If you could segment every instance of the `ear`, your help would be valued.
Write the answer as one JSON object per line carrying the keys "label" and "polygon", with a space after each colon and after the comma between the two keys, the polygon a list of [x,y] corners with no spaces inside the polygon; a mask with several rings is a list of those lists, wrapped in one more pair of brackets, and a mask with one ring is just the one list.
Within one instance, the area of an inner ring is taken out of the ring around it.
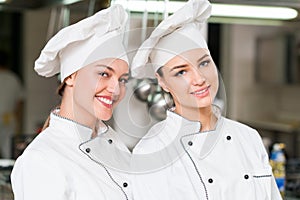
{"label": "ear", "polygon": [[169,93],[168,87],[166,85],[163,77],[162,77],[157,73],[155,73],[155,75],[158,81],[158,83],[163,90],[168,93]]}
{"label": "ear", "polygon": [[65,85],[72,86],[75,84],[76,75],[77,73],[76,72],[72,74],[66,78],[65,78],[64,82],[67,84]]}

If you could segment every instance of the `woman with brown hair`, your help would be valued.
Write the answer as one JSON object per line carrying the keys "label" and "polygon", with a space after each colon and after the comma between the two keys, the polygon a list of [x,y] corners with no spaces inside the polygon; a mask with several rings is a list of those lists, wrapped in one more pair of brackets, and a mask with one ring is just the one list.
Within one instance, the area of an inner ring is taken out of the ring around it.
{"label": "woman with brown hair", "polygon": [[114,131],[103,122],[112,117],[113,108],[121,101],[125,94],[126,89],[125,85],[129,77],[129,71],[127,55],[123,42],[124,29],[126,25],[127,15],[122,6],[114,5],[107,9],[100,11],[94,15],[59,31],[47,44],[42,51],[40,56],[35,63],[35,69],[40,75],[48,77],[60,73],[61,80],[60,93],[62,97],[60,106],[51,112],[49,124],[33,141],[15,163],[12,174],[12,184],[15,200],[67,200],[80,199],[84,200],[113,199],[129,199],[128,194],[125,190],[127,177],[105,165],[105,160],[97,158],[99,151],[106,155],[110,155],[119,162],[114,156],[112,149],[117,148],[128,151],[126,147],[118,138]]}
{"label": "woman with brown hair", "polygon": [[156,154],[156,169],[148,169],[147,173],[138,176],[138,185],[148,189],[140,193],[140,199],[147,195],[153,197],[150,199],[177,200],[187,199],[192,200],[204,199],[209,200],[277,200],[281,198],[273,176],[267,153],[257,131],[245,125],[222,116],[219,108],[214,103],[219,86],[218,72],[201,30],[211,13],[211,6],[208,0],[190,0],[180,9],[171,16],[163,20],[146,41],[142,44],[134,58],[131,69],[133,77],[145,78],[146,67],[151,66],[159,84],[165,92],[170,93],[174,101],[175,106],[167,111],[167,118],[153,126],[146,135],[137,145],[134,150],[134,154],[142,154],[148,157]]}

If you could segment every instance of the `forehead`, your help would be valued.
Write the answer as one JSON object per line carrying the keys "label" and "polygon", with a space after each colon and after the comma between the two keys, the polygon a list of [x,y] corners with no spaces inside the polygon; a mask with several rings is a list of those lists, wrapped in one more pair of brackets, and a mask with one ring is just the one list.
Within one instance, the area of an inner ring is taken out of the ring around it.
{"label": "forehead", "polygon": [[128,73],[129,67],[127,62],[121,59],[111,58],[105,58],[107,59],[102,59],[92,63],[83,68],[84,69],[88,70],[90,69],[94,69],[96,67],[107,67],[113,71],[117,73],[117,72],[122,73]]}
{"label": "forehead", "polygon": [[193,63],[197,61],[202,57],[205,55],[210,55],[209,50],[204,48],[196,48],[198,49],[194,49],[186,51],[180,54],[175,56],[171,59],[164,65],[167,67],[171,67],[179,65],[185,64],[188,62],[189,62]]}

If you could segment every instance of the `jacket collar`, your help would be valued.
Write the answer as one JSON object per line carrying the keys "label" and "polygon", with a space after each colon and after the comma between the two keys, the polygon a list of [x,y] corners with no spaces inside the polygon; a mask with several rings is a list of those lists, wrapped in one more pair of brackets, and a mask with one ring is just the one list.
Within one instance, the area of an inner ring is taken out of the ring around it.
{"label": "jacket collar", "polygon": [[213,130],[196,133],[193,133],[185,135],[181,137],[181,141],[184,148],[192,152],[197,155],[197,158],[202,159],[203,159],[210,154],[220,139],[222,135],[224,127],[224,118],[220,116],[214,129]]}
{"label": "jacket collar", "polygon": [[[91,128],[75,121],[59,115],[59,108],[55,108],[51,113],[50,116],[50,120],[49,127],[62,130],[66,136],[74,137],[74,133],[76,137],[77,138],[78,138],[80,143],[86,141],[91,140],[93,131]],[[98,136],[108,131],[109,127],[107,126],[102,128],[99,128],[98,132]]]}
{"label": "jacket collar", "polygon": [[[92,129],[73,120],[63,117],[59,115],[59,108],[51,112],[50,118],[50,122],[49,127],[53,129],[58,129],[64,132],[64,136],[65,136],[71,139],[77,138],[78,142],[78,147],[82,153],[89,157],[92,161],[103,166],[104,166],[118,170],[128,170],[130,159],[130,153],[125,144],[119,138],[116,132],[112,128],[108,126],[98,130],[98,135],[92,139]],[[58,131],[54,131],[54,133],[58,133]]]}
{"label": "jacket collar", "polygon": [[173,141],[176,137],[181,136],[192,133],[198,133],[201,127],[201,123],[198,121],[192,121],[185,118],[176,113],[169,110],[167,112],[167,117],[164,125],[160,131],[156,133],[158,137],[162,140],[164,144],[167,144]]}
{"label": "jacket collar", "polygon": [[[194,151],[199,152],[201,151],[201,156],[203,157],[209,153],[213,148],[219,139],[220,138],[223,121],[220,110],[215,106],[213,111],[218,119],[216,126],[214,130],[203,132],[199,132],[202,124],[198,121],[192,121],[185,118],[169,110],[167,112],[167,117],[164,121],[160,122],[152,127],[148,133],[142,138],[133,151],[134,154],[141,154],[149,156],[155,154],[159,154],[163,155],[165,152],[172,157],[170,160],[172,162],[177,159],[181,156],[187,151],[191,149]],[[175,152],[174,156],[168,152]],[[195,145],[190,146],[191,142]],[[198,143],[200,144],[198,147]]]}

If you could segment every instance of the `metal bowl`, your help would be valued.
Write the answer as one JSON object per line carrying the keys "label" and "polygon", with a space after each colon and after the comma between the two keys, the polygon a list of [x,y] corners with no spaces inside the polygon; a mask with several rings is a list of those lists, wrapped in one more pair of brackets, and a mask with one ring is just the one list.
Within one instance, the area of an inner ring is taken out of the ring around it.
{"label": "metal bowl", "polygon": [[138,99],[142,101],[146,102],[148,98],[148,95],[154,92],[156,88],[156,84],[154,80],[150,79],[141,79],[136,81],[138,82],[134,88],[134,93],[137,98]]}

